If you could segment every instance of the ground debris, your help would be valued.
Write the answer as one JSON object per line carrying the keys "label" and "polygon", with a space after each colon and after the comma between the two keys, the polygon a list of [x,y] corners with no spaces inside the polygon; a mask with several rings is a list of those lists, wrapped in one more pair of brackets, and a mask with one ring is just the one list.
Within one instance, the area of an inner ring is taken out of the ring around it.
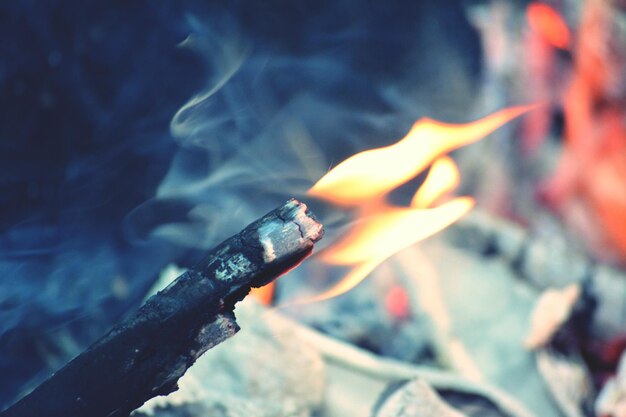
{"label": "ground debris", "polygon": [[602,389],[595,403],[595,412],[597,416],[626,417],[626,351],[624,351],[619,362],[617,373],[614,377],[608,380]]}
{"label": "ground debris", "polygon": [[416,379],[405,384],[390,394],[382,401],[373,417],[468,417],[448,404],[438,395],[436,391],[425,382],[419,379]]}
{"label": "ground debris", "polygon": [[324,387],[324,365],[317,351],[290,330],[290,326],[281,321],[268,319],[267,312],[251,300],[246,300],[237,307],[237,316],[243,330],[227,344],[216,347],[200,358],[180,381],[180,390],[166,397],[154,398],[132,416],[177,417],[202,417],[206,416],[241,417],[308,417],[321,406]]}

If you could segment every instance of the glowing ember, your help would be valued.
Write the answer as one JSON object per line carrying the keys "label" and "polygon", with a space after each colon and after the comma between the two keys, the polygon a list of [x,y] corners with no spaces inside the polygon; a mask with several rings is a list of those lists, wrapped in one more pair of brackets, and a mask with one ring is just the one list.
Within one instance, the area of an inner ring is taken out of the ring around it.
{"label": "glowing ember", "polygon": [[[455,125],[442,123],[429,119],[423,119],[415,123],[407,135],[396,144],[359,153],[347,159],[324,176],[309,190],[309,194],[341,206],[358,208],[358,217],[344,236],[319,255],[322,261],[335,265],[352,266],[351,271],[334,287],[319,295],[300,302],[320,301],[340,295],[355,287],[382,262],[399,251],[438,232],[456,221],[473,207],[474,201],[469,197],[457,197],[438,205],[439,200],[459,184],[459,171],[451,158],[442,155],[452,150],[479,140],[514,118],[529,110],[534,106],[525,106],[506,109],[471,123]],[[423,184],[413,197],[409,207],[400,207],[389,204],[386,199],[387,194],[397,187],[413,178],[431,164],[431,169]]]}
{"label": "glowing ember", "polygon": [[264,286],[257,288],[251,288],[251,295],[255,297],[261,304],[267,305],[271,305],[273,300],[275,289],[275,281],[273,281],[268,284]]}
{"label": "glowing ember", "polygon": [[410,309],[409,298],[406,291],[402,286],[396,285],[391,288],[387,294],[385,301],[387,309],[391,315],[397,319],[407,319],[410,315]]}
{"label": "glowing ember", "polygon": [[524,87],[524,97],[535,102],[542,102],[549,104],[539,111],[532,112],[523,122],[522,127],[520,149],[525,157],[535,157],[549,135],[553,120],[553,109],[560,107],[560,99],[564,85],[568,75],[563,66],[567,60],[562,54],[558,54],[558,49],[567,49],[571,42],[571,35],[564,21],[555,10],[546,4],[534,2],[528,6],[526,15],[529,29],[524,32],[523,41],[523,54],[520,58],[524,63],[524,70],[521,74],[524,78],[521,82]]}
{"label": "glowing ember", "polygon": [[570,32],[565,22],[558,12],[548,5],[541,3],[530,3],[527,9],[527,16],[529,25],[533,31],[540,34],[547,42],[555,47],[562,49],[566,49],[570,47],[571,39]]}
{"label": "glowing ember", "polygon": [[622,7],[616,3],[591,0],[584,3],[582,19],[574,52],[574,73],[564,98],[565,130],[565,147],[558,169],[542,190],[543,198],[562,215],[570,227],[574,227],[586,240],[589,246],[599,258],[623,261],[626,257],[626,223],[623,216],[626,211],[626,125],[623,118],[626,113],[626,84],[624,80],[626,65],[626,29],[617,16]]}

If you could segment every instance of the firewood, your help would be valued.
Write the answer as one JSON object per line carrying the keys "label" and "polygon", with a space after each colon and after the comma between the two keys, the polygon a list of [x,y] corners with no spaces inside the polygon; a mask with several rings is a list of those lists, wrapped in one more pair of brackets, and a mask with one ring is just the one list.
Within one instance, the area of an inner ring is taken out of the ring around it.
{"label": "firewood", "polygon": [[234,304],[244,298],[252,287],[262,286],[296,266],[312,253],[314,243],[323,236],[323,229],[304,204],[293,199],[253,223],[212,250],[205,259],[179,277],[165,289],[152,297],[132,316],[116,327],[23,398],[0,415],[4,417],[38,416],[55,417],[116,417],[127,416],[150,398],[171,393],[177,389],[177,381],[196,360],[207,350],[235,334],[239,329],[233,313]]}

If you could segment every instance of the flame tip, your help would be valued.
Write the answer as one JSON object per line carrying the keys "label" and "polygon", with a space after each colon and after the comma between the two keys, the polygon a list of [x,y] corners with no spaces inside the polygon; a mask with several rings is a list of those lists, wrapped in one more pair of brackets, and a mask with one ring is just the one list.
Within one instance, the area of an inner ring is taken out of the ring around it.
{"label": "flame tip", "polygon": [[[539,107],[541,102],[507,108],[493,113],[481,119],[463,124],[448,124],[428,118],[423,118],[414,123],[409,132],[395,144],[358,153],[346,159],[331,170],[309,189],[307,194],[330,202],[339,206],[359,208],[359,216],[346,235],[318,254],[318,258],[329,264],[351,266],[352,270],[336,285],[319,295],[295,302],[301,304],[321,301],[341,295],[358,285],[382,262],[399,251],[444,229],[469,212],[475,206],[475,200],[470,196],[457,197],[438,205],[443,196],[453,191],[460,183],[460,174],[456,163],[447,153],[462,146],[476,142],[518,116]],[[430,164],[431,168],[424,182],[414,195],[408,207],[393,206],[386,201],[386,196],[394,189],[412,179]]]}

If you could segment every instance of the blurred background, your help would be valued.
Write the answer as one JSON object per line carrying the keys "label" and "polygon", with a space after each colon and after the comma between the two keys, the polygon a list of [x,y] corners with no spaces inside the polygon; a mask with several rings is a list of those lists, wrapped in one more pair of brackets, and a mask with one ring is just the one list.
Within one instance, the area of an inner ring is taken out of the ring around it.
{"label": "blurred background", "polygon": [[[423,116],[449,123],[467,123],[514,104],[543,103],[541,108],[497,131],[483,142],[453,154],[462,174],[460,194],[475,196],[479,209],[529,230],[566,240],[586,259],[620,269],[626,252],[626,227],[622,220],[626,197],[624,121],[626,48],[623,3],[597,0],[536,3],[521,0],[345,1],[202,2],[197,0],[93,3],[64,0],[41,2],[22,0],[0,5],[0,132],[0,409],[7,406],[69,360],[140,303],[168,263],[188,267],[206,250],[290,197],[305,198],[306,190],[331,168],[355,152],[395,143]],[[313,198],[311,204],[333,233],[350,215]],[[379,353],[401,358],[403,347],[383,348],[359,335],[350,341]],[[424,180],[422,175],[392,196],[401,202]],[[296,311],[293,315],[330,333],[317,312],[308,320]],[[298,293],[303,280],[292,280],[277,297]],[[429,348],[424,347],[416,357],[426,360]]]}

